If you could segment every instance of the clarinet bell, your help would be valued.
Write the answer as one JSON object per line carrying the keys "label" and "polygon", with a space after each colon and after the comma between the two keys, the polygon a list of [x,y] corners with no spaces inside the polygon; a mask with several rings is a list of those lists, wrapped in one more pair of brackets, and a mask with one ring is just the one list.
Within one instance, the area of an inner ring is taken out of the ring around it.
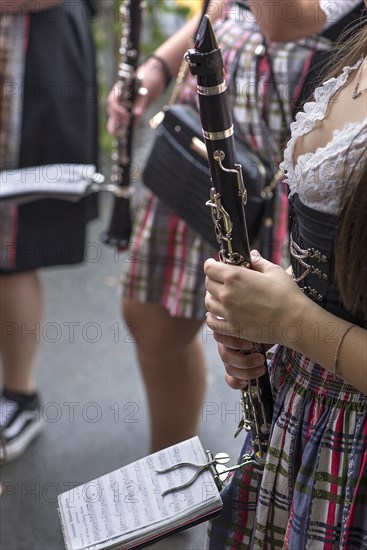
{"label": "clarinet bell", "polygon": [[108,246],[121,252],[126,250],[129,248],[129,244],[132,228],[132,222],[130,208],[130,203],[129,199],[119,198],[114,201],[113,210],[109,226],[107,230],[101,234],[101,241]]}

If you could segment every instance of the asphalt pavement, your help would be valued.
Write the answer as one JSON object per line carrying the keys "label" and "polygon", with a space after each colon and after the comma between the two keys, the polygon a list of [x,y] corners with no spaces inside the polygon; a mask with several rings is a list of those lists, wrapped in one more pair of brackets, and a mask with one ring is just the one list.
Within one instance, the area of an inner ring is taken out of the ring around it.
{"label": "asphalt pavement", "polygon": [[[0,498],[1,514],[0,546],[2,550],[63,550],[64,546],[57,509],[57,495],[78,484],[82,484],[149,454],[149,420],[144,390],[135,354],[134,344],[120,315],[120,282],[122,270],[131,259],[131,251],[119,254],[101,244],[99,235],[107,227],[112,200],[110,196],[103,194],[101,198],[101,217],[91,224],[86,252],[87,260],[82,266],[50,269],[42,273],[46,306],[44,322],[39,330],[40,348],[38,371],[39,388],[43,402],[41,418],[45,429],[22,457],[1,468],[2,494]],[[229,453],[234,464],[240,449],[240,438],[234,440],[233,435],[240,417],[239,394],[227,387],[223,379],[223,371],[211,333],[204,327],[200,335],[208,364],[208,388],[202,410],[199,434],[204,447],[214,452],[225,451]],[[155,550],[204,550],[206,524],[202,524],[156,544]],[[142,160],[146,152],[146,143],[137,148]]]}

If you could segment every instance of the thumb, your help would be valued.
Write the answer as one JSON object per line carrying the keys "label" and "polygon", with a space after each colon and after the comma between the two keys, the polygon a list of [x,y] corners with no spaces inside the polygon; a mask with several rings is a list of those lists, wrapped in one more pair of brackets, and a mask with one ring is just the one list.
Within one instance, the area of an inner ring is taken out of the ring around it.
{"label": "thumb", "polygon": [[261,256],[260,252],[256,250],[252,250],[251,253],[251,266],[252,270],[259,272],[264,273],[268,271],[273,268],[275,264],[267,260]]}
{"label": "thumb", "polygon": [[146,96],[139,96],[135,103],[134,107],[133,108],[133,115],[138,118],[139,118],[143,115],[146,110],[148,106],[148,99],[149,101],[148,95],[144,95]]}

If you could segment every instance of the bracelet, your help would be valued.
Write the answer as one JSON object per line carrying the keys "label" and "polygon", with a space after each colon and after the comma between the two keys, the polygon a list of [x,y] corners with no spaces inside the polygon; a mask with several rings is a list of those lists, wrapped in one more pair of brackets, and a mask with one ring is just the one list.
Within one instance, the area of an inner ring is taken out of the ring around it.
{"label": "bracelet", "polygon": [[343,332],[337,345],[334,359],[333,372],[332,370],[334,377],[339,376],[338,369],[339,358],[340,352],[341,347],[346,336],[349,332],[352,329],[357,326],[354,324],[352,324],[348,326],[347,327],[344,332]]}
{"label": "bracelet", "polygon": [[164,59],[159,56],[155,54],[151,54],[146,58],[145,62],[149,60],[149,59],[153,59],[157,61],[160,64],[161,70],[164,76],[165,80],[165,88],[167,88],[170,83],[172,79],[172,77],[167,63]]}

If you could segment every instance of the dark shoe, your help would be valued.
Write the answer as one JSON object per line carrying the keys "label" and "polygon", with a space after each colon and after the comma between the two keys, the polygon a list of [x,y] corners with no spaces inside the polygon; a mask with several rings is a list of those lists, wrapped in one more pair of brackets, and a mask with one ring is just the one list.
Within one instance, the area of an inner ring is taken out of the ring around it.
{"label": "dark shoe", "polygon": [[0,463],[9,462],[15,459],[22,454],[41,431],[44,423],[41,413],[41,406],[37,393],[30,399],[25,399],[15,394],[11,396],[2,394],[0,397]]}

